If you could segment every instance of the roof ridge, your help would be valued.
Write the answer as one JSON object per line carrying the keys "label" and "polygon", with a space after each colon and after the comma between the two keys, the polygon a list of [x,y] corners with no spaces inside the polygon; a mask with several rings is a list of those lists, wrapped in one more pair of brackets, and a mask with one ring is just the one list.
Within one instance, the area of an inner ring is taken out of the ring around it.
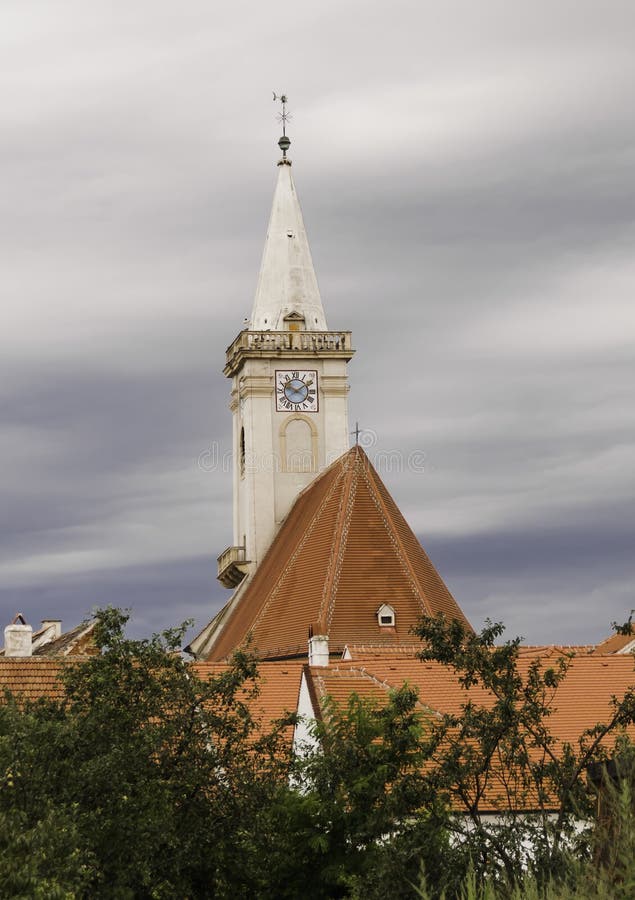
{"label": "roof ridge", "polygon": [[[355,452],[353,465],[349,464],[350,450],[345,456],[346,462],[342,462],[342,468],[345,472],[342,494],[337,516],[335,533],[327,568],[327,576],[324,584],[319,613],[320,621],[328,629],[331,622],[341,567],[341,563],[347,540],[355,495],[355,487],[357,483],[357,467],[355,463],[360,456]],[[346,497],[346,503],[343,502]]]}
{"label": "roof ridge", "polygon": [[[389,682],[387,678],[382,679],[368,670],[365,666],[348,666],[343,669],[338,666],[329,668],[330,673],[344,674],[348,677],[353,677],[358,676],[370,681],[387,692],[391,690],[397,690],[397,686]],[[417,695],[416,704],[428,713],[432,714],[437,718],[441,718],[442,714],[437,710],[425,703],[420,697],[417,688]],[[401,684],[408,684],[407,678]],[[318,679],[322,680],[321,676],[317,675]],[[321,688],[325,687],[322,683]]]}
{"label": "roof ridge", "polygon": [[[427,596],[421,585],[394,523],[373,476],[372,480],[369,474],[372,467],[368,466],[365,476],[373,501],[384,519],[391,540],[397,551],[398,557],[408,576],[414,588],[413,593],[421,600],[422,612],[427,613],[422,599],[423,597],[429,603]],[[373,468],[372,475],[376,474]]]}
{"label": "roof ridge", "polygon": [[288,513],[282,521],[281,525],[285,522],[299,498],[308,493],[335,468],[344,468],[348,466],[348,457],[355,455],[353,452],[359,448],[354,445],[339,456],[317,474],[315,478],[310,481],[298,494]]}

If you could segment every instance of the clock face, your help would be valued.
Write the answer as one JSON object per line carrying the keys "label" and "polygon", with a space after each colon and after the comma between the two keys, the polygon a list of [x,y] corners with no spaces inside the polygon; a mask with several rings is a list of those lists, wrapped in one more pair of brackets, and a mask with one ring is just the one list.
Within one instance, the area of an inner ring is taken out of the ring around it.
{"label": "clock face", "polygon": [[276,384],[276,411],[318,412],[317,372],[313,370],[276,370],[275,374]]}

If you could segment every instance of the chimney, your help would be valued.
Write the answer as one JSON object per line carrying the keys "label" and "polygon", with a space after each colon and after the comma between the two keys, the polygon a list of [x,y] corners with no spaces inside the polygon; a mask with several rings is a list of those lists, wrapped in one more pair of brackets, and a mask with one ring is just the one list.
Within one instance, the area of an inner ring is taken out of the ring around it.
{"label": "chimney", "polygon": [[308,645],[309,665],[325,667],[329,665],[329,638],[325,628],[321,624],[316,626],[309,626],[309,632]]}
{"label": "chimney", "polygon": [[41,621],[42,629],[51,629],[52,633],[48,636],[48,640],[55,640],[62,636],[62,621],[59,619],[47,619]]}
{"label": "chimney", "polygon": [[11,624],[5,627],[4,634],[4,643],[5,657],[30,657],[32,654],[32,627],[26,623],[24,616],[18,612]]}

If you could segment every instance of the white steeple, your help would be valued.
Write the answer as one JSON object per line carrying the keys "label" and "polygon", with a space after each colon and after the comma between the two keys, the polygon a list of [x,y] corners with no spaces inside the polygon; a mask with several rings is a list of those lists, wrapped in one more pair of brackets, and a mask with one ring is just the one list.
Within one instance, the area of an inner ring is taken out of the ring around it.
{"label": "white steeple", "polygon": [[[232,382],[230,407],[233,415],[233,473],[234,491],[233,544],[218,557],[219,580],[227,586],[236,586],[261,563],[278,529],[300,492],[332,461],[348,450],[347,364],[354,354],[350,331],[328,331],[300,207],[291,174],[291,164],[285,154],[291,142],[284,132],[279,144],[283,155],[278,164],[278,175],[251,321],[228,348],[224,373]],[[283,127],[287,119],[285,95],[281,95]]]}
{"label": "white steeple", "polygon": [[278,176],[264,249],[250,325],[250,331],[277,331],[290,330],[285,318],[290,316],[297,321],[300,317],[304,318],[303,331],[327,331],[327,325],[300,206],[291,172],[291,163],[285,155],[278,164]]}

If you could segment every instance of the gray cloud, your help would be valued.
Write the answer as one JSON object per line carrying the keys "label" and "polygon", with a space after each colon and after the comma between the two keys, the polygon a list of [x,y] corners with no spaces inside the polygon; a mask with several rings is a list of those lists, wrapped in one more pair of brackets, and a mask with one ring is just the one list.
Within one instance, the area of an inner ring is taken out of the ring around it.
{"label": "gray cloud", "polygon": [[231,425],[222,368],[224,351],[250,311],[275,175],[276,131],[269,88],[291,95],[294,168],[329,322],[352,330],[358,353],[351,365],[351,418],[377,433],[376,449],[425,452],[425,471],[387,471],[383,477],[470,617],[502,619],[534,641],[598,639],[632,604],[633,407],[635,180],[635,59],[635,11],[630,2],[470,3],[305,3],[279,13],[248,0],[221,9],[202,2],[140,1],[130,6],[8,0],[0,11],[4,95],[0,107],[2,322],[0,337],[1,470],[0,573],[5,621],[20,607],[33,620],[48,614],[77,619],[96,602],[133,603],[140,632],[194,615],[201,626],[228,594],[214,584],[214,557],[231,539],[230,476],[219,468],[205,472],[196,461],[211,446],[227,451]]}

